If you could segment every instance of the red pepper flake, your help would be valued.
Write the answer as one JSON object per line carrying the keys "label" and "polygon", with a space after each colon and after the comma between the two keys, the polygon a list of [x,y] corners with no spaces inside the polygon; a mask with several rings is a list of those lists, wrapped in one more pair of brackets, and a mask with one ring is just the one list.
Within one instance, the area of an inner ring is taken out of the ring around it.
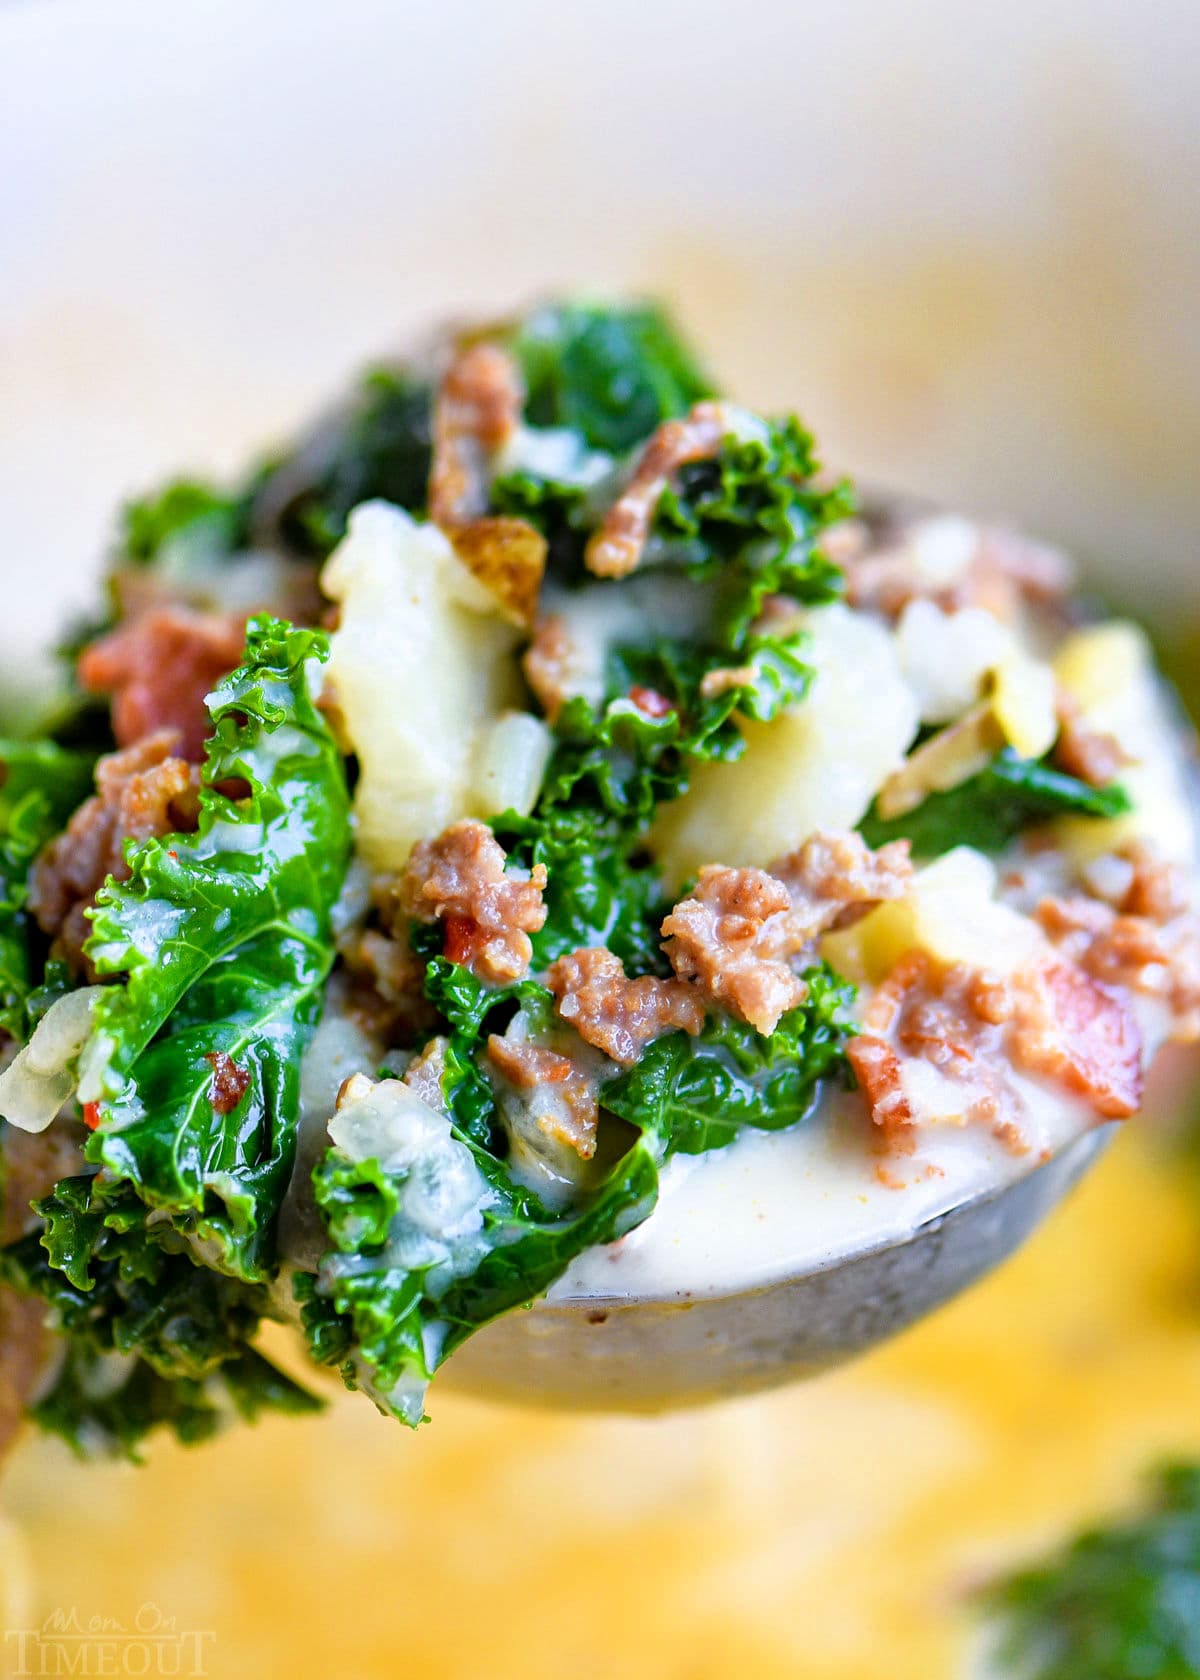
{"label": "red pepper flake", "polygon": [[95,1130],[99,1127],[102,1117],[101,1107],[98,1102],[93,1101],[83,1104],[83,1122],[88,1129]]}
{"label": "red pepper flake", "polygon": [[677,710],[675,704],[659,691],[640,685],[634,685],[629,692],[629,698],[638,709],[646,715],[653,718],[664,718]]}
{"label": "red pepper flake", "polygon": [[174,849],[169,849],[167,854],[171,861],[176,862],[178,861],[178,852]]}
{"label": "red pepper flake", "polygon": [[240,1067],[225,1053],[217,1051],[206,1054],[204,1059],[210,1064],[213,1074],[209,1096],[211,1107],[215,1113],[224,1116],[234,1112],[250,1085],[252,1076],[248,1070]]}

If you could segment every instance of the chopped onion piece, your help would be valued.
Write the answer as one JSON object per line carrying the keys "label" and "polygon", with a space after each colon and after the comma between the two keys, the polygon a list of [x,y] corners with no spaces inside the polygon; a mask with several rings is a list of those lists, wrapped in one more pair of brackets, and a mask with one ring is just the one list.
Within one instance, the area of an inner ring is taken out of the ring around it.
{"label": "chopped onion piece", "polygon": [[482,734],[476,759],[475,794],[484,815],[493,815],[510,809],[523,816],[531,812],[536,802],[553,747],[553,735],[545,723],[528,712],[511,711],[504,714]]}
{"label": "chopped onion piece", "polygon": [[56,1001],[39,1023],[30,1040],[0,1076],[0,1115],[13,1125],[32,1134],[45,1131],[75,1091],[78,1082],[76,1062],[90,1032],[93,1006],[103,988],[95,986],[74,990]]}

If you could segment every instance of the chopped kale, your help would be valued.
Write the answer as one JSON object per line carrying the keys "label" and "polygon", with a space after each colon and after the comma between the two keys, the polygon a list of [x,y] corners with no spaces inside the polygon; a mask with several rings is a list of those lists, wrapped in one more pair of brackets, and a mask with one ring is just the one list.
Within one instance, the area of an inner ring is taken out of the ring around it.
{"label": "chopped kale", "polygon": [[1200,1674],[1200,1466],[1182,1462],[1163,1469],[1152,1480],[1144,1509],[1126,1520],[1083,1533],[1055,1558],[1011,1576],[989,1589],[983,1602],[994,1623],[995,1645],[993,1667],[997,1674],[1023,1680],[1195,1680]]}
{"label": "chopped kale", "polygon": [[578,433],[589,448],[620,455],[648,437],[663,420],[685,413],[692,403],[712,393],[711,384],[665,314],[653,305],[601,306],[566,304],[540,308],[522,322],[510,340],[527,385],[527,417],[534,426],[568,428]]}
{"label": "chopped kale", "polygon": [[910,838],[915,857],[933,858],[960,844],[990,853],[1001,851],[1025,829],[1058,816],[1077,815],[1111,819],[1131,809],[1127,794],[1117,783],[1097,789],[1055,768],[1047,761],[1024,758],[1006,747],[988,768],[951,790],[930,794],[917,808],[901,817],[885,820],[872,808],[859,827],[866,842],[876,848],[897,838]]}
{"label": "chopped kale", "polygon": [[64,749],[47,740],[28,742],[0,741],[0,1029],[22,1042],[30,1031],[29,1008],[31,994],[40,982],[44,962],[43,947],[27,909],[29,871],[39,849],[58,831],[92,788],[93,755]]}
{"label": "chopped kale", "polygon": [[425,508],[431,457],[431,390],[427,382],[398,369],[380,368],[366,374],[345,413],[330,420],[289,454],[263,470],[249,497],[251,527],[259,541],[272,541],[299,555],[322,560],[343,537],[351,510],[365,500],[383,499],[416,514]]}
{"label": "chopped kale", "polygon": [[[329,917],[342,886],[351,845],[344,765],[327,722],[309,693],[310,667],[327,653],[326,637],[262,618],[249,628],[245,665],[222,683],[209,702],[214,728],[204,772],[199,832],[146,841],[130,852],[131,879],[101,890],[87,951],[99,974],[124,977],[99,999],[81,1072],[81,1099],[98,1104],[102,1123],[89,1142],[88,1157],[122,1180],[176,1228],[211,1244],[212,1263],[248,1280],[270,1276],[275,1267],[274,1222],[291,1170],[296,1142],[299,1059],[315,1027],[334,953]],[[232,1104],[214,1091],[215,1058],[227,1058],[242,1086]]]}
{"label": "chopped kale", "polygon": [[603,1105],[635,1126],[647,1126],[669,1141],[672,1152],[699,1153],[729,1144],[743,1127],[777,1131],[803,1120],[812,1109],[820,1079],[845,1068],[844,1044],[855,1029],[849,1012],[855,992],[824,965],[805,972],[809,995],[801,1005],[786,1014],[769,1037],[730,1017],[710,1017],[699,1037],[676,1031],[651,1043],[637,1063],[603,1088]]}
{"label": "chopped kale", "polygon": [[183,478],[142,499],[125,504],[119,531],[119,552],[124,559],[143,565],[159,560],[168,546],[183,539],[210,554],[231,554],[246,544],[249,533],[249,499],[241,493],[226,494],[210,484]]}
{"label": "chopped kale", "polygon": [[35,1422],[64,1438],[82,1456],[117,1453],[136,1459],[142,1438],[158,1425],[170,1427],[185,1444],[209,1437],[229,1409],[248,1419],[269,1408],[293,1412],[315,1410],[319,1403],[249,1345],[263,1316],[272,1316],[265,1290],[222,1276],[185,1252],[164,1248],[165,1228],[147,1226],[146,1211],[129,1192],[91,1176],[62,1181],[36,1208],[45,1226],[0,1252],[0,1279],[46,1303],[51,1322],[66,1344],[65,1358],[49,1392],[32,1408]]}

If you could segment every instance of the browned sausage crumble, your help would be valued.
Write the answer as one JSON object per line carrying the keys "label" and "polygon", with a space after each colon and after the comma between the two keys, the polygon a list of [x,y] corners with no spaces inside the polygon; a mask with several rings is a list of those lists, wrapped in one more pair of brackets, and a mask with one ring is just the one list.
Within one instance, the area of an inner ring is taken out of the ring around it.
{"label": "browned sausage crumble", "polygon": [[453,824],[434,840],[420,842],[414,848],[398,887],[399,901],[407,915],[420,923],[443,923],[445,955],[487,983],[508,984],[526,974],[533,952],[529,934],[542,928],[547,913],[541,896],[547,880],[545,867],[537,864],[527,878],[506,871],[506,855],[487,825],[471,818]]}
{"label": "browned sausage crumble", "polygon": [[559,1017],[573,1026],[584,1040],[623,1066],[634,1065],[649,1042],[669,1031],[682,1029],[694,1036],[704,1027],[704,1008],[699,995],[682,981],[648,975],[629,980],[618,957],[604,947],[580,950],[558,959],[550,968],[546,982],[555,997]]}
{"label": "browned sausage crumble", "polygon": [[34,863],[30,879],[30,907],[42,931],[53,939],[55,954],[66,959],[74,971],[94,977],[82,949],[92,929],[86,913],[108,876],[124,881],[129,875],[124,853],[126,841],[194,830],[199,815],[199,773],[197,767],[177,755],[178,735],[164,730],[99,760],[96,769],[96,795],[86,801],[72,817],[65,832],[47,845]]}

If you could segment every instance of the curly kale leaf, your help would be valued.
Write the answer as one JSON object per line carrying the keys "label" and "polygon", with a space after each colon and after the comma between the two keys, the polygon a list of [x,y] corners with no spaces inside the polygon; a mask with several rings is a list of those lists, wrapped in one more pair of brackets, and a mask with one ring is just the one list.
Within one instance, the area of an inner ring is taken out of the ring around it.
{"label": "curly kale leaf", "polygon": [[310,692],[311,668],[328,654],[325,636],[262,618],[251,623],[244,665],[221,684],[209,702],[213,720],[196,833],[151,840],[130,849],[130,880],[106,885],[99,895],[87,950],[99,974],[124,977],[101,994],[81,1064],[81,1099],[100,1104],[101,1125],[88,1144],[88,1158],[122,1180],[180,1231],[206,1240],[213,1263],[248,1280],[267,1276],[273,1264],[273,1226],[294,1158],[299,1059],[314,1029],[334,951],[329,915],[343,883],[350,850],[348,795],[339,749]]}
{"label": "curly kale leaf", "polygon": [[659,927],[668,910],[653,863],[636,853],[637,838],[610,814],[587,805],[581,795],[576,800],[546,805],[529,818],[509,813],[493,820],[493,829],[512,862],[528,869],[539,863],[547,868],[548,882],[544,897],[548,915],[542,929],[532,936],[534,969],[543,969],[559,957],[584,946],[605,945],[619,957],[631,973],[656,972],[662,968]]}
{"label": "curly kale leaf", "polygon": [[92,754],[68,751],[46,740],[21,742],[0,740],[0,1028],[22,1042],[30,1032],[29,1001],[42,976],[37,942],[27,907],[29,870],[37,853],[64,825],[70,815],[91,790],[94,759]]}
{"label": "curly kale leaf", "polygon": [[769,595],[783,595],[809,605],[836,599],[842,588],[841,571],[816,546],[822,530],[854,510],[849,484],[819,485],[811,435],[792,416],[759,423],[761,430],[726,438],[716,459],[687,465],[662,496],[642,566],[679,566],[693,578],[712,580],[717,587],[716,640],[731,651],[741,650]]}
{"label": "curly kale leaf", "polygon": [[1024,758],[1006,747],[986,769],[953,789],[928,795],[922,803],[904,816],[885,820],[872,808],[859,826],[867,843],[875,849],[894,839],[909,838],[915,856],[929,859],[962,844],[986,852],[1000,852],[1027,828],[1067,814],[1109,819],[1131,810],[1130,798],[1119,784],[1096,788],[1054,768],[1048,761]]}
{"label": "curly kale leaf", "polygon": [[428,383],[400,369],[380,368],[365,374],[345,413],[322,425],[293,451],[263,471],[249,494],[251,527],[259,541],[272,541],[298,555],[323,560],[345,534],[349,514],[360,502],[380,498],[417,514],[425,508],[431,459],[432,390]]}
{"label": "curly kale leaf", "polygon": [[168,548],[181,542],[209,554],[229,554],[246,545],[249,534],[249,500],[243,492],[226,493],[211,484],[182,478],[143,498],[124,505],[117,541],[121,557],[143,566],[161,560]]}
{"label": "curly kale leaf", "polygon": [[314,1172],[315,1193],[333,1244],[316,1280],[298,1280],[304,1322],[313,1356],[341,1367],[353,1384],[366,1386],[380,1407],[413,1426],[422,1421],[424,1388],[434,1373],[476,1329],[541,1294],[585,1248],[615,1240],[646,1218],[656,1201],[660,1150],[650,1135],[637,1143],[595,1189],[567,1213],[555,1215],[513,1180],[506,1166],[489,1152],[456,1131],[453,1145],[468,1151],[478,1175],[474,1221],[461,1220],[458,1229],[434,1235],[417,1229],[403,1211],[404,1194],[414,1180],[434,1196],[437,1164],[427,1159],[395,1172],[384,1172],[376,1161],[353,1162],[339,1150],[329,1150]]}
{"label": "curly kale leaf", "polygon": [[648,437],[663,420],[685,413],[692,403],[712,393],[711,384],[670,320],[658,307],[643,303],[620,306],[561,304],[540,308],[522,322],[510,341],[527,387],[527,419],[534,426],[570,428],[591,448],[618,455]]}
{"label": "curly kale leaf", "polygon": [[130,1193],[87,1176],[62,1181],[50,1196],[34,1205],[44,1227],[0,1252],[0,1279],[44,1302],[65,1350],[51,1389],[31,1410],[41,1427],[63,1436],[79,1455],[119,1454],[136,1459],[143,1437],[157,1426],[168,1426],[185,1444],[208,1438],[230,1410],[249,1420],[267,1408],[295,1413],[316,1410],[320,1403],[264,1358],[250,1343],[263,1317],[272,1315],[264,1290],[208,1270],[186,1255],[160,1246],[164,1230],[147,1227],[145,1210]]}
{"label": "curly kale leaf", "polygon": [[1036,1680],[1195,1680],[1200,1674],[1200,1465],[1181,1463],[1163,1469],[1153,1479],[1146,1509],[1126,1521],[1085,1532],[1047,1563],[1018,1572],[988,1590],[984,1602],[995,1623],[994,1667],[998,1673]]}
{"label": "curly kale leaf", "polygon": [[[337,1147],[328,1151],[314,1172],[315,1193],[332,1245],[316,1279],[298,1286],[313,1356],[340,1367],[351,1382],[368,1388],[381,1407],[413,1425],[421,1420],[425,1385],[464,1339],[499,1314],[537,1298],[586,1247],[613,1242],[649,1215],[657,1201],[660,1165],[674,1153],[695,1154],[729,1145],[743,1127],[780,1130],[808,1116],[818,1081],[842,1066],[853,991],[822,966],[808,971],[809,996],[766,1038],[742,1023],[712,1018],[696,1040],[677,1032],[652,1043],[634,1068],[616,1073],[600,1086],[601,1110],[628,1122],[637,1141],[563,1213],[553,1213],[517,1181],[499,1152],[503,1144],[491,1090],[476,1058],[484,1033],[501,1010],[520,1005],[536,1034],[553,1019],[551,994],[531,981],[497,991],[484,988],[463,969],[435,957],[426,990],[453,1024],[442,1085],[449,1115],[445,1131],[399,1165],[352,1159]],[[461,1185],[471,1185],[472,1204],[464,1218]],[[455,1211],[439,1228],[435,1212],[450,1203]]]}
{"label": "curly kale leaf", "polygon": [[780,1131],[810,1114],[819,1081],[844,1065],[844,1044],[855,1029],[849,1012],[855,992],[824,965],[805,972],[809,995],[801,1005],[786,1014],[769,1037],[732,1018],[710,1017],[697,1038],[677,1031],[651,1043],[634,1066],[603,1087],[603,1105],[633,1125],[655,1132],[670,1153],[697,1154],[729,1144],[743,1127]]}

